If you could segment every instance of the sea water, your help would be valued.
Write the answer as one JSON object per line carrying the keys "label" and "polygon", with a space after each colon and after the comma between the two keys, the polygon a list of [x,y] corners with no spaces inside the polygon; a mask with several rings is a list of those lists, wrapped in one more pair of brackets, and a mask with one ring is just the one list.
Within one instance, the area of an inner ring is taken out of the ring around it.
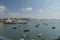
{"label": "sea water", "polygon": [[[58,37],[60,36],[60,19],[33,19],[33,20],[27,22],[27,24],[2,24],[2,25],[0,25],[0,36],[2,36],[6,38],[5,40],[21,40],[23,36],[25,37],[23,38],[24,40],[32,40],[33,39],[33,40],[55,40],[55,39],[58,39]],[[41,37],[38,37],[38,35],[41,33],[43,37],[43,39],[41,39]],[[24,32],[24,30],[28,29],[30,31]],[[52,27],[55,27],[55,29],[52,29]],[[14,29],[13,27],[17,27]],[[38,25],[38,27],[35,26]],[[38,24],[39,24],[39,25]],[[27,37],[26,37],[27,36]]]}

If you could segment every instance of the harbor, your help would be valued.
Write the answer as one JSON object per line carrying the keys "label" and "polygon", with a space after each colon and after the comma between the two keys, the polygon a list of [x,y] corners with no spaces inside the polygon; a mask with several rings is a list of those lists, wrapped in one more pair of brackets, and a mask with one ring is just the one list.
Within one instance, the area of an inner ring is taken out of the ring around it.
{"label": "harbor", "polygon": [[0,40],[60,40],[60,0],[0,0]]}
{"label": "harbor", "polygon": [[[58,40],[59,39],[60,31],[59,32],[60,28],[59,30],[60,26],[60,23],[59,25],[60,19],[55,20],[53,19],[34,19],[28,22],[26,23],[28,24],[8,24],[0,25],[0,36],[6,39],[7,40]],[[43,23],[45,23],[49,24],[47,25]]]}
{"label": "harbor", "polygon": [[0,22],[4,24],[14,24],[18,23],[19,24],[23,23],[26,24],[26,22],[32,20],[29,18],[3,18],[5,19],[0,19]]}

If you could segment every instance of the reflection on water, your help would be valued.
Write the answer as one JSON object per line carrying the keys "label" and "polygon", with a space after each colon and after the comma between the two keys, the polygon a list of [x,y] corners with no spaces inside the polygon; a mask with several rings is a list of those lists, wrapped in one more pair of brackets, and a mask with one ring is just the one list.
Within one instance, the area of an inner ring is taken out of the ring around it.
{"label": "reflection on water", "polygon": [[[60,20],[58,19],[55,20],[53,19],[48,20],[50,19],[41,19],[39,20],[33,20],[29,22],[26,24],[1,24],[0,27],[0,36],[1,36],[7,40],[20,40],[18,39],[23,40],[51,40],[58,39],[58,38],[60,35],[60,23],[59,25]],[[49,25],[46,25],[47,24]],[[27,31],[27,29],[28,29],[28,30]],[[24,30],[25,30],[25,31],[24,32]]]}

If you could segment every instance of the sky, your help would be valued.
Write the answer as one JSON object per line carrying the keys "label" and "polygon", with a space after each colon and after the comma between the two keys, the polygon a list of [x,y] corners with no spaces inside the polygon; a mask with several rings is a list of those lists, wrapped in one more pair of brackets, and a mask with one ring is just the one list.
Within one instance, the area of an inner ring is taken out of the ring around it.
{"label": "sky", "polygon": [[0,18],[4,18],[8,17],[13,18],[28,18],[41,19],[60,19],[60,0],[0,0]]}

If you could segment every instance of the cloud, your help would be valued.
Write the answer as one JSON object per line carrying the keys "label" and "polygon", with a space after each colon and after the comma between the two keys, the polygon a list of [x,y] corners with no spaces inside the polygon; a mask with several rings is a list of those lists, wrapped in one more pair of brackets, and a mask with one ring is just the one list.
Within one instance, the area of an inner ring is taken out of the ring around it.
{"label": "cloud", "polygon": [[43,10],[41,9],[38,11],[43,12]]}
{"label": "cloud", "polygon": [[31,18],[34,17],[30,14],[19,13],[21,12],[17,13],[19,12],[12,12],[8,14],[7,13],[7,17],[14,18]]}
{"label": "cloud", "polygon": [[[22,13],[15,11],[17,12],[8,12],[7,8],[5,7],[7,6],[1,5],[0,6],[0,18],[7,18],[5,17],[14,18],[35,18],[37,16],[33,16],[32,14],[25,13],[27,14],[24,13]],[[28,7],[29,8],[24,8],[21,10],[29,12],[32,11],[32,8]]]}
{"label": "cloud", "polygon": [[3,5],[0,5],[0,12],[3,12],[8,9]]}
{"label": "cloud", "polygon": [[[11,12],[13,13],[9,13],[8,16],[10,18],[29,18],[36,19],[40,19],[40,15],[36,15],[28,14],[17,13]],[[13,17],[13,15],[14,15],[14,16]]]}
{"label": "cloud", "polygon": [[7,13],[6,15],[7,10],[6,6],[2,5],[0,5],[0,18],[3,18],[7,16]]}
{"label": "cloud", "polygon": [[21,10],[30,12],[31,10],[32,12],[32,8],[28,7],[26,8],[22,8]]}

